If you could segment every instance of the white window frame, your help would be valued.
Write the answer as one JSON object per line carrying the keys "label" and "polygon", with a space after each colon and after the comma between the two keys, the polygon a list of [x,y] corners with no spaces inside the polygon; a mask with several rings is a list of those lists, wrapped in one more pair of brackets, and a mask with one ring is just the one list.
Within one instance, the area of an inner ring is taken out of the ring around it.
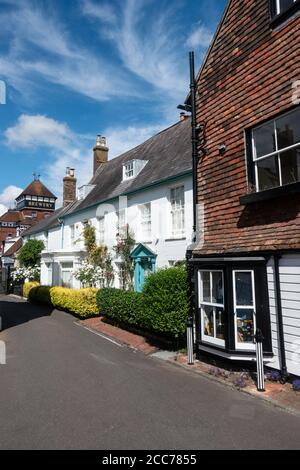
{"label": "white window frame", "polygon": [[75,241],[75,224],[71,224],[70,227],[70,245],[73,246]]}
{"label": "white window frame", "polygon": [[128,180],[134,178],[135,174],[135,164],[134,160],[133,160],[123,164],[123,180]]}
{"label": "white window frame", "polygon": [[[214,311],[214,332],[216,333],[217,329],[216,328],[216,308],[222,308],[225,315],[224,294],[224,272],[219,269],[199,269],[198,272],[199,299],[199,307],[201,314],[201,338],[202,342],[209,343],[220,347],[225,348],[225,340],[218,338],[205,335],[204,328],[204,311],[202,307],[205,306],[212,307]],[[222,273],[222,286],[223,304],[212,302],[212,272]],[[210,273],[210,296],[211,302],[203,301],[203,283],[201,273],[206,272]]]}
{"label": "white window frame", "polygon": [[[151,202],[147,202],[147,203],[140,204],[138,207],[139,212],[140,226],[140,237],[141,241],[147,242],[151,241],[152,233],[152,211]],[[149,206],[150,210],[148,214],[146,214],[144,210],[145,206]],[[147,230],[144,229],[147,228]]]}
{"label": "white window frame", "polygon": [[[251,129],[251,133],[252,153],[252,160],[255,168],[255,172],[256,192],[263,191],[265,190],[260,188],[258,174],[258,167],[257,163],[261,161],[270,157],[277,157],[278,161],[279,173],[279,186],[275,186],[268,189],[273,189],[276,187],[281,187],[292,183],[284,183],[283,185],[282,179],[281,158],[281,154],[296,148],[300,148],[300,143],[297,143],[282,149],[278,149],[278,143],[276,121],[284,117],[294,113],[300,110],[297,108],[293,110],[286,113],[281,114],[277,117],[269,120],[262,124]],[[271,122],[273,122],[274,129],[275,143],[276,149],[272,152],[263,156],[257,157],[257,151],[255,143],[254,135],[254,131],[262,127]],[[300,180],[294,181],[296,182],[300,181]]]}
{"label": "white window frame", "polygon": [[98,220],[98,231],[99,237],[98,235],[99,241],[99,243],[102,244],[105,242],[105,216],[100,216]]}
{"label": "white window frame", "polygon": [[[174,239],[181,239],[185,237],[185,227],[186,223],[185,219],[186,215],[185,210],[185,187],[183,183],[179,185],[169,187],[169,196],[170,218],[170,230],[171,238]],[[183,196],[183,205],[179,208],[173,208],[172,201],[176,199],[172,199],[172,192],[178,190],[182,188]],[[177,230],[174,226],[175,215],[176,211],[181,212],[182,212],[183,216],[183,224],[182,228],[178,229],[177,227]]]}
{"label": "white window frame", "polygon": [[[235,341],[235,346],[236,350],[255,351],[255,343],[243,343],[238,341],[237,326],[237,309],[241,310],[245,309],[246,310],[253,309],[253,331],[255,336],[256,328],[256,310],[255,287],[255,283],[254,270],[248,269],[238,269],[232,271],[233,281],[233,291],[234,313],[234,319]],[[253,305],[237,305],[236,300],[236,273],[243,273],[241,272],[251,273],[252,285],[252,291]]]}

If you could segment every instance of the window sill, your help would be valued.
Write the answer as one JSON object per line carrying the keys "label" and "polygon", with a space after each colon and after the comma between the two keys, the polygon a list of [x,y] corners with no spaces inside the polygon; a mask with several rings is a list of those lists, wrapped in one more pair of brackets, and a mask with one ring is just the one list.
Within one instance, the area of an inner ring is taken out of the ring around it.
{"label": "window sill", "polygon": [[179,237],[173,237],[166,239],[165,238],[165,242],[174,241],[181,241],[186,240],[186,237],[182,237],[178,236]]}
{"label": "window sill", "polygon": [[300,182],[295,182],[297,183],[293,183],[286,185],[266,190],[250,194],[240,197],[240,205],[246,205],[269,200],[293,194],[300,193]]}

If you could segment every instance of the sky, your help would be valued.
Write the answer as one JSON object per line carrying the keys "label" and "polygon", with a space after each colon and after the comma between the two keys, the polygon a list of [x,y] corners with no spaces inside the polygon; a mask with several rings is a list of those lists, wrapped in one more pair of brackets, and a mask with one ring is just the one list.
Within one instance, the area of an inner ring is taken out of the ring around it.
{"label": "sky", "polygon": [[79,186],[88,182],[92,172],[92,150],[98,133],[106,137],[110,159],[134,147],[159,131],[178,121],[180,113],[176,106],[183,102],[189,90],[188,52],[193,49],[196,59],[196,69],[200,66],[225,8],[226,0],[0,0],[0,214],[13,205],[14,198],[33,180],[33,173],[39,174],[42,181],[61,199],[62,181],[67,166],[75,168]]}

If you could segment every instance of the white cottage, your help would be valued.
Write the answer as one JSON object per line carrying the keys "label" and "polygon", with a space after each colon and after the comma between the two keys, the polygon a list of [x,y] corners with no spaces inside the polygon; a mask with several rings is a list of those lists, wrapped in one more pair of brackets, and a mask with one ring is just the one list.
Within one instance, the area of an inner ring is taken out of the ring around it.
{"label": "white cottage", "polygon": [[113,257],[114,277],[113,285],[120,288],[120,261],[115,253],[116,236],[120,228],[128,224],[134,235],[136,243],[132,256],[135,263],[134,280],[135,290],[140,291],[147,273],[158,268],[170,266],[185,259],[186,248],[191,243],[192,229],[192,190],[191,133],[190,119],[182,115],[180,122],[164,130],[135,148],[109,161],[105,138],[98,136],[94,152],[94,172],[90,181],[76,191],[76,180],[73,169],[67,168],[67,173],[64,179],[64,205],[52,215],[27,231],[24,235],[24,240],[34,238],[43,240],[46,247],[42,254],[41,273],[41,283],[45,285],[62,285],[76,288],[80,287],[80,282],[74,278],[73,273],[81,264],[85,254],[83,236],[84,224],[89,223],[96,227],[97,242],[108,247]]}

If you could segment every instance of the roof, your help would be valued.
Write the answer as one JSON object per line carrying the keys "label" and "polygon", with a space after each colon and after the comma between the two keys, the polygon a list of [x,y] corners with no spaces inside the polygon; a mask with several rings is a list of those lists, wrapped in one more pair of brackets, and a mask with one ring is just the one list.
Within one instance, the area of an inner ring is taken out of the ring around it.
{"label": "roof", "polygon": [[[64,208],[59,209],[46,219],[24,233],[25,236],[52,228],[58,224],[58,218],[66,216],[111,199],[137,191],[156,183],[181,175],[192,172],[191,123],[189,116],[186,119],[177,123],[155,135],[143,143],[121,155],[100,166],[89,183],[95,186],[90,192],[85,199],[77,201]],[[148,162],[135,178],[126,181],[122,181],[123,175],[123,164],[132,160],[143,160]]]}
{"label": "roof", "polygon": [[58,199],[57,198],[39,179],[35,179],[28,185],[18,197],[17,199],[22,196],[25,195],[35,196],[39,196]]}
{"label": "roof", "polygon": [[22,238],[19,238],[14,244],[10,246],[10,248],[1,256],[8,257],[12,257],[15,253],[19,251],[23,244]]}
{"label": "roof", "polygon": [[[219,33],[227,15],[230,6],[232,2],[232,0],[227,0],[223,14],[216,30],[214,34],[208,49],[204,57],[204,59],[197,74],[196,73],[195,82],[197,83],[207,62],[211,52],[217,40]],[[191,96],[191,92],[189,92],[185,100],[185,103],[188,104],[190,100]]]}
{"label": "roof", "polygon": [[9,210],[1,216],[0,219],[1,222],[18,222],[22,220],[23,219],[23,215],[20,211],[14,210]]}

